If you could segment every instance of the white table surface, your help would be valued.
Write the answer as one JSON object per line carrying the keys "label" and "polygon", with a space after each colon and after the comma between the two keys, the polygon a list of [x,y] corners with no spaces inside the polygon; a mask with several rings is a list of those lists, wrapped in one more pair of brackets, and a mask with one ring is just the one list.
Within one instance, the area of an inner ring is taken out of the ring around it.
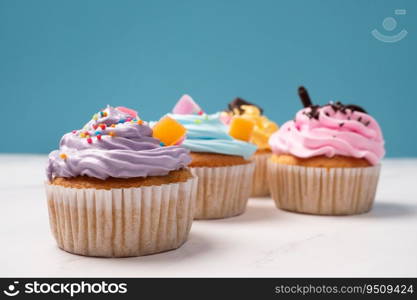
{"label": "white table surface", "polygon": [[106,258],[90,258],[69,254],[57,248],[49,227],[46,202],[43,185],[46,156],[36,155],[0,155],[0,277],[42,276],[53,277],[202,277],[234,276],[245,277],[306,277],[326,276],[330,277],[351,276],[417,276],[417,159],[385,160],[374,209],[369,213],[357,216],[339,217],[313,216],[291,213],[277,210],[270,198],[251,199],[245,214],[230,219],[207,221],[194,221],[188,241],[179,249],[165,253],[135,258],[110,259]]}

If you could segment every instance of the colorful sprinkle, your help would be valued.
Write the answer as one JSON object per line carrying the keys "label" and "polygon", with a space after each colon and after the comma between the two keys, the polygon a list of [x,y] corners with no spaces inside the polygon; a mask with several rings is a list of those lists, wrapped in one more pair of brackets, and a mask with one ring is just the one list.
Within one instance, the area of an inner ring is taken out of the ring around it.
{"label": "colorful sprinkle", "polygon": [[203,122],[201,120],[197,119],[194,121],[196,124],[200,124]]}
{"label": "colorful sprinkle", "polygon": [[137,123],[138,125],[142,125],[143,123],[143,121],[142,120],[138,120]]}
{"label": "colorful sprinkle", "polygon": [[198,114],[199,115],[203,115],[205,113],[203,111],[199,111]]}
{"label": "colorful sprinkle", "polygon": [[72,133],[75,134],[78,132],[75,130],[73,130]]}
{"label": "colorful sprinkle", "polygon": [[122,119],[117,122],[120,124],[124,123],[127,121],[123,119]]}
{"label": "colorful sprinkle", "polygon": [[93,141],[92,140],[92,139],[93,138],[88,138],[87,141],[90,145]]}
{"label": "colorful sprinkle", "polygon": [[114,131],[110,131],[112,132],[109,132],[109,135],[112,137],[116,136],[116,133]]}
{"label": "colorful sprinkle", "polygon": [[95,124],[92,126],[94,129],[95,130],[99,127],[97,126],[99,125]]}
{"label": "colorful sprinkle", "polygon": [[80,133],[79,137],[81,138],[85,138],[85,134],[84,133]]}
{"label": "colorful sprinkle", "polygon": [[59,155],[61,159],[66,160],[67,159],[67,155],[64,153],[62,153]]}
{"label": "colorful sprinkle", "polygon": [[101,133],[100,135],[99,133],[96,137],[98,141],[99,140],[100,141],[102,137]]}
{"label": "colorful sprinkle", "polygon": [[100,124],[99,127],[103,130],[107,129],[106,128],[106,124]]}
{"label": "colorful sprinkle", "polygon": [[166,145],[162,142],[160,142],[160,146],[162,146],[162,147]]}
{"label": "colorful sprinkle", "polygon": [[96,114],[94,114],[92,119],[95,120],[99,119],[98,118],[98,115]]}
{"label": "colorful sprinkle", "polygon": [[130,122],[132,119],[133,118],[128,118],[127,117],[126,122]]}
{"label": "colorful sprinkle", "polygon": [[107,115],[107,112],[103,111],[101,113],[100,111],[100,116],[103,117],[107,117],[108,113]]}
{"label": "colorful sprinkle", "polygon": [[96,131],[95,134],[96,136],[101,134],[101,132],[100,131]]}

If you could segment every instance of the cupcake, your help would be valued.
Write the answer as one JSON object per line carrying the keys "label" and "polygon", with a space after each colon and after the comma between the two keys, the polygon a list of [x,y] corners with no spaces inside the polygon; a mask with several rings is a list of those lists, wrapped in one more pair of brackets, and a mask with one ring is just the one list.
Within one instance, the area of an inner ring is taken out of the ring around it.
{"label": "cupcake", "polygon": [[250,143],[233,138],[228,131],[228,127],[221,122],[219,113],[209,115],[204,113],[200,107],[188,95],[184,95],[175,106],[172,114],[166,115],[177,121],[187,129],[187,135],[181,146],[190,150],[192,160],[189,166],[198,179],[195,219],[213,219],[231,217],[241,214],[245,211],[248,199],[250,195],[254,165],[250,158],[256,150],[256,146]]}
{"label": "cupcake", "polygon": [[268,141],[271,135],[279,129],[278,125],[274,122],[270,120],[263,114],[263,110],[258,106],[239,98],[237,98],[228,104],[228,110],[221,113],[221,119],[226,125],[230,125],[230,123],[235,116],[240,116],[255,123],[252,136],[250,142],[257,146],[257,150],[252,158],[255,163],[255,169],[253,179],[251,197],[264,197],[270,195],[269,186],[264,182],[267,182],[267,161],[270,157],[272,152]]}
{"label": "cupcake", "polygon": [[165,251],[177,248],[185,242],[192,224],[197,181],[187,167],[191,160],[188,149],[177,146],[161,146],[161,141],[153,137],[153,131],[146,123],[139,119],[135,111],[123,107],[115,108],[109,106],[97,114],[80,130],[75,130],[64,135],[61,140],[59,149],[50,153],[47,169],[46,191],[51,229],[59,247],[65,251],[86,256],[117,257],[137,256]]}
{"label": "cupcake", "polygon": [[280,130],[272,135],[269,141],[272,149],[273,155],[268,162],[268,178],[272,196],[275,201],[277,207],[285,210],[303,213],[326,215],[347,215],[364,213],[371,209],[374,201],[380,170],[380,161],[385,153],[383,136],[377,121],[370,116],[364,109],[356,105],[345,105],[339,102],[331,103],[321,106],[313,105],[305,88],[299,87],[299,93],[304,105],[303,109],[296,114],[295,119],[285,123]]}

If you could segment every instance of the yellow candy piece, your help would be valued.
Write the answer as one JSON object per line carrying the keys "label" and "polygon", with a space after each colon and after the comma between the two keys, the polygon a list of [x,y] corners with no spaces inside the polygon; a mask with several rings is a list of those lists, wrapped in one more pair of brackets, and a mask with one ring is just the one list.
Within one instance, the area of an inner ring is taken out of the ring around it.
{"label": "yellow candy piece", "polygon": [[252,121],[255,123],[253,134],[250,142],[256,144],[258,147],[258,149],[269,149],[270,147],[268,142],[270,137],[273,133],[279,129],[278,125],[274,122],[269,120],[266,116],[261,115],[260,109],[255,106],[251,105],[242,105],[241,108],[243,111],[242,113],[236,112],[242,117]]}
{"label": "yellow candy piece", "polygon": [[234,117],[230,123],[229,134],[236,139],[244,141],[249,142],[252,136],[255,124],[254,122],[248,119],[241,117]]}
{"label": "yellow candy piece", "polygon": [[154,125],[153,130],[153,137],[158,139],[166,146],[174,145],[178,143],[185,136],[186,132],[186,128],[181,124],[168,116],[164,116],[159,122]]}
{"label": "yellow candy piece", "polygon": [[64,153],[62,153],[59,155],[61,159],[66,160],[67,159],[67,155]]}

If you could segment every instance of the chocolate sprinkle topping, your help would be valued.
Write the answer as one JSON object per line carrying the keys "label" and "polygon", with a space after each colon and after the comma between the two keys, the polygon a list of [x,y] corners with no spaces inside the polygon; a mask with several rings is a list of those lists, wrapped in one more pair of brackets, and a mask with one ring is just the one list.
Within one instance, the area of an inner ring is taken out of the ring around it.
{"label": "chocolate sprinkle topping", "polygon": [[309,107],[313,105],[308,93],[304,86],[300,86],[298,89],[298,93],[300,98],[302,102],[304,107]]}
{"label": "chocolate sprinkle topping", "polygon": [[[364,110],[359,107],[360,110],[357,110],[358,106],[346,105],[345,105],[340,102],[335,102],[337,103],[330,103],[323,106],[315,105],[311,105],[302,113],[311,119],[314,119],[319,120],[319,118],[320,114],[319,109],[326,106],[330,106],[333,110],[334,112],[338,112],[338,111],[344,114],[351,114],[346,110],[351,110],[352,112],[357,111],[364,112]],[[360,117],[356,120],[360,122],[362,121],[362,117]],[[345,126],[343,122],[339,124],[340,127]],[[347,120],[351,120],[351,116],[347,116]],[[325,112],[325,116],[330,116],[329,113]],[[367,121],[365,124],[367,127],[369,124]]]}
{"label": "chocolate sprinkle topping", "polygon": [[364,109],[359,106],[351,104],[345,105],[342,103],[338,101],[338,102],[327,104],[331,106],[334,111],[335,112],[339,111],[344,114],[348,113],[347,112],[347,110],[351,110],[352,112],[356,111],[364,113],[367,113]]}
{"label": "chocolate sprinkle topping", "polygon": [[[350,110],[352,113],[356,111],[364,113],[367,113],[366,110],[361,107],[357,105],[352,104],[348,104],[346,105],[338,101],[334,103],[330,103],[322,106],[317,105],[313,105],[310,97],[305,87],[301,86],[298,89],[298,93],[304,107],[306,108],[310,107],[312,109],[310,113],[305,113],[308,115],[312,118],[314,118],[318,119],[318,114],[317,112],[318,108],[326,106],[331,106],[331,107],[335,113],[339,111],[344,114],[348,114],[347,110]],[[235,101],[239,99],[238,97]],[[329,116],[327,113],[325,114]],[[350,119],[350,117],[347,118]],[[230,108],[230,103],[229,106]]]}
{"label": "chocolate sprinkle topping", "polygon": [[[304,107],[309,109],[304,110],[303,113],[305,115],[310,119],[314,119],[319,120],[320,114],[319,109],[326,106],[330,106],[335,113],[340,112],[343,114],[348,115],[346,120],[351,120],[351,114],[355,112],[355,111],[367,114],[366,110],[361,107],[357,105],[351,104],[346,105],[338,101],[334,103],[332,101],[328,104],[322,106],[318,105],[313,105],[306,89],[302,85],[298,89],[298,93]],[[370,123],[370,121],[366,121],[363,125],[368,126]],[[342,122],[338,124],[341,128],[346,123]],[[357,121],[362,123],[362,117],[358,117]],[[329,113],[325,112],[325,116],[330,116]]]}
{"label": "chocolate sprinkle topping", "polygon": [[367,111],[361,107],[357,105],[351,104],[345,106],[347,110],[348,109],[349,109],[353,111],[359,111],[357,112],[367,113]]}
{"label": "chocolate sprinkle topping", "polygon": [[313,119],[319,120],[319,116],[320,114],[319,110],[320,106],[318,105],[311,105],[309,108],[311,109],[305,113],[310,119],[311,119],[315,118]]}
{"label": "chocolate sprinkle topping", "polygon": [[261,114],[263,114],[263,109],[259,106],[243,99],[238,97],[228,104],[228,110],[226,111],[233,112],[236,108],[241,113],[245,112],[244,111],[241,107],[243,105],[251,105],[257,107],[260,111]]}

